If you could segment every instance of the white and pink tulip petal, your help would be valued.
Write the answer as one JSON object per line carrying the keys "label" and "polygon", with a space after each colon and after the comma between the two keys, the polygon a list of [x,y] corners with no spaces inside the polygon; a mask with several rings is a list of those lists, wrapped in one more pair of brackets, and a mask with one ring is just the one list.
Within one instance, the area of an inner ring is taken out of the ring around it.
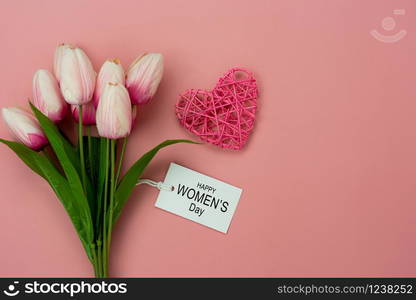
{"label": "white and pink tulip petal", "polygon": [[64,119],[67,112],[68,104],[64,100],[59,90],[58,83],[55,78],[48,70],[40,69],[35,74],[33,78],[33,98],[31,102],[44,114],[51,120],[56,123]]}
{"label": "white and pink tulip petal", "polygon": [[113,59],[111,60],[107,60],[102,66],[98,74],[93,98],[93,102],[96,108],[98,106],[99,100],[106,84],[110,82],[117,83],[124,85],[125,83],[125,73],[123,67],[118,59]]}
{"label": "white and pink tulip petal", "polygon": [[60,87],[63,96],[66,102],[73,105],[79,105],[91,102],[95,87],[96,74],[88,57],[82,49],[73,47],[67,47],[62,50],[59,67]]}
{"label": "white and pink tulip petal", "polygon": [[129,135],[132,127],[132,110],[131,103],[127,89],[122,84],[110,82],[106,84],[100,99],[97,109],[96,118],[97,128],[100,136],[112,139],[118,139]]}
{"label": "white and pink tulip petal", "polygon": [[126,85],[133,105],[139,105],[148,103],[152,98],[156,92],[163,75],[163,56],[158,53],[149,53],[137,58],[130,66],[127,74]]}
{"label": "white and pink tulip petal", "polygon": [[19,141],[30,148],[34,150],[40,150],[48,144],[48,141],[41,128],[38,122],[33,115],[26,111],[22,109],[14,107],[8,108],[2,108],[2,115],[4,120],[14,137]]}

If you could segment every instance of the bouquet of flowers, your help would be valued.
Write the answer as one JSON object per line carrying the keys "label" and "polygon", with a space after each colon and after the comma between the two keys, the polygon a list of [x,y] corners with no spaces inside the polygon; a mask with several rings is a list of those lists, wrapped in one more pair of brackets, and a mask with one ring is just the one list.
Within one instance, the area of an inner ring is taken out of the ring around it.
{"label": "bouquet of flowers", "polygon": [[[33,113],[16,107],[2,108],[2,115],[11,132],[19,142],[0,139],[5,144],[32,170],[47,181],[64,207],[82,243],[86,253],[94,268],[96,277],[108,277],[108,270],[112,231],[133,189],[147,165],[161,148],[180,142],[193,143],[187,140],[166,140],[140,157],[122,177],[121,172],[128,137],[134,125],[137,107],[149,102],[155,93],[163,74],[163,56],[156,53],[146,54],[136,59],[130,66],[126,75],[118,59],[108,60],[103,64],[97,76],[89,59],[82,49],[68,44],[62,44],[57,47],[54,60],[54,75],[47,70],[41,69],[36,72],[33,79],[33,97],[30,101],[30,106]],[[77,134],[76,143],[72,143],[58,125],[66,116],[70,110],[76,124]],[[99,137],[92,136],[91,131],[92,126],[96,126]],[[121,151],[116,151],[118,142],[121,142]]]}

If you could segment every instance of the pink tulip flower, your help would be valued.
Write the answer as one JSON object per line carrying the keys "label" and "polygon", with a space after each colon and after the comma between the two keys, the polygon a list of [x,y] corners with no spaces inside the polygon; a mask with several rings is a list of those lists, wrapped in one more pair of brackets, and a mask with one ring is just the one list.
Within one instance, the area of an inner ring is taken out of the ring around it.
{"label": "pink tulip flower", "polygon": [[[96,110],[92,102],[89,102],[89,103],[82,105],[82,121],[83,125],[95,125],[96,123]],[[74,119],[78,124],[79,121],[79,106],[77,105],[71,105],[71,112]]]}
{"label": "pink tulip flower", "polygon": [[2,115],[5,121],[11,132],[17,139],[25,145],[34,150],[40,150],[48,144],[48,140],[42,131],[40,126],[38,122],[33,115],[26,111],[19,108],[12,107],[8,108],[2,108]]}
{"label": "pink tulip flower", "polygon": [[107,60],[102,66],[98,74],[93,99],[94,106],[97,107],[99,102],[100,97],[106,84],[110,82],[117,83],[124,85],[125,81],[125,73],[123,67],[118,59],[114,59],[112,60]]}
{"label": "pink tulip flower", "polygon": [[155,94],[163,74],[163,55],[156,53],[150,53],[136,59],[130,66],[127,74],[126,85],[133,105],[139,105],[148,103]]}
{"label": "pink tulip flower", "polygon": [[44,114],[51,120],[56,123],[60,121],[65,117],[67,110],[67,103],[63,99],[60,93],[57,81],[54,77],[48,70],[40,69],[35,74],[33,78],[33,96],[32,103]]}
{"label": "pink tulip flower", "polygon": [[130,134],[132,123],[132,110],[129,95],[127,89],[122,84],[109,82],[105,86],[98,105],[96,115],[96,122],[99,135],[106,138],[115,139],[125,137]]}
{"label": "pink tulip flower", "polygon": [[57,78],[58,84],[60,81],[60,75],[62,58],[66,48],[73,48],[75,47],[69,44],[61,44],[56,47],[54,58],[54,64],[53,69],[56,80]]}
{"label": "pink tulip flower", "polygon": [[73,105],[80,105],[88,103],[92,98],[95,86],[96,74],[88,57],[82,49],[71,46],[60,46],[56,59],[55,67],[59,81],[62,94],[66,102]]}
{"label": "pink tulip flower", "polygon": [[137,117],[137,109],[138,111],[137,105],[133,105],[132,108],[132,130],[135,126],[135,124]]}

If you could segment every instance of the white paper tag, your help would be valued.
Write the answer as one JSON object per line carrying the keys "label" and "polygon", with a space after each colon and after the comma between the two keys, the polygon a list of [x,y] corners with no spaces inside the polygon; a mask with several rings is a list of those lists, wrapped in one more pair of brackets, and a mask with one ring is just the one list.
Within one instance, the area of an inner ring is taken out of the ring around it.
{"label": "white paper tag", "polygon": [[241,195],[242,189],[230,185],[218,180],[181,166],[174,163],[171,163],[163,184],[173,186],[173,191],[161,190],[154,206],[191,220],[224,233],[227,233],[231,221]]}

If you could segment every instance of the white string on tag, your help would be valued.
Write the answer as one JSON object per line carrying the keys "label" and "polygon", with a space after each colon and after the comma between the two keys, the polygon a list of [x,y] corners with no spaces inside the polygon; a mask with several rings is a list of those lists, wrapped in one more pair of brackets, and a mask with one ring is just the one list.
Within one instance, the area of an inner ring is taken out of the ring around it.
{"label": "white string on tag", "polygon": [[149,185],[153,187],[155,187],[160,190],[171,191],[175,190],[173,189],[175,188],[171,185],[166,184],[160,181],[161,182],[157,182],[149,179],[141,179],[137,182],[136,186],[138,185],[145,184]]}

